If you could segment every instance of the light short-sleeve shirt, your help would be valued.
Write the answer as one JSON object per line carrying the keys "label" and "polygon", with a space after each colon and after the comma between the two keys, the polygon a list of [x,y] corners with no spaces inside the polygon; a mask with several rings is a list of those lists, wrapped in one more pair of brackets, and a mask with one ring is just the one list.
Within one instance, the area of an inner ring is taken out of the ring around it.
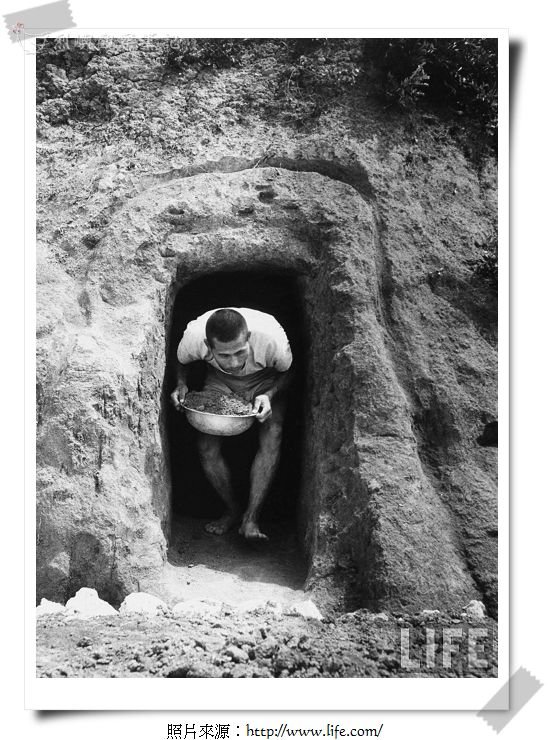
{"label": "light short-sleeve shirt", "polygon": [[[273,368],[281,373],[288,370],[292,363],[292,353],[286,333],[280,324],[272,315],[251,308],[233,308],[244,317],[250,333],[249,341],[250,351],[245,368],[245,376],[267,368]],[[203,314],[188,324],[177,349],[177,358],[183,365],[198,360],[203,360],[222,372],[211,351],[204,341],[206,337],[206,324],[209,317],[218,309],[214,309]]]}

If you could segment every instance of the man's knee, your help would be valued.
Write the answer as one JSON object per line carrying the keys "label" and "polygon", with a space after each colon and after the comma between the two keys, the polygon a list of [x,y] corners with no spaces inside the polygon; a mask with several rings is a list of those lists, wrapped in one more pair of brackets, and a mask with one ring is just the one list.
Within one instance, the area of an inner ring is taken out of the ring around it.
{"label": "man's knee", "polygon": [[282,436],[283,426],[282,421],[271,417],[268,421],[264,423],[260,431],[259,443],[261,448],[275,449],[279,448],[282,440]]}
{"label": "man's knee", "polygon": [[221,441],[217,436],[199,433],[197,442],[199,454],[202,461],[207,463],[217,460],[220,454]]}

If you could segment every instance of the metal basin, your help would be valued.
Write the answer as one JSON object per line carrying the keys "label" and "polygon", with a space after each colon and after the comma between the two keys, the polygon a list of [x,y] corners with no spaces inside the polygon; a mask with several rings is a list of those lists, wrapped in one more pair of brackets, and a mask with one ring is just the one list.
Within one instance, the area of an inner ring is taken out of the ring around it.
{"label": "metal basin", "polygon": [[200,411],[187,407],[183,405],[188,421],[193,427],[202,432],[213,435],[224,436],[234,436],[242,433],[251,427],[256,417],[256,414],[242,415],[223,415]]}

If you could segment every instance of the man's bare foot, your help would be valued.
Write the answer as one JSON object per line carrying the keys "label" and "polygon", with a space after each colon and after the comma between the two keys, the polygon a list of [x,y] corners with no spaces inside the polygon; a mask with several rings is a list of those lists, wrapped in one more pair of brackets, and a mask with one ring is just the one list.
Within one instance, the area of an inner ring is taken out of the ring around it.
{"label": "man's bare foot", "polygon": [[224,534],[234,527],[239,518],[237,514],[226,514],[220,518],[206,524],[204,528],[207,533],[218,535],[222,535]]}
{"label": "man's bare foot", "polygon": [[268,536],[261,532],[259,528],[255,522],[242,522],[242,523],[239,529],[239,534],[243,535],[247,540],[255,540],[253,541],[262,540],[268,540]]}

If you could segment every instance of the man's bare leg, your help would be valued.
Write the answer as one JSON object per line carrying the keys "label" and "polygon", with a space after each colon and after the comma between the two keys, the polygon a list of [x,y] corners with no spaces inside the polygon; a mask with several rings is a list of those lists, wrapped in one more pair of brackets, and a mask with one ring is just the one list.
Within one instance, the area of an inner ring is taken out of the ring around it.
{"label": "man's bare leg", "polygon": [[198,446],[200,458],[206,477],[221,498],[227,510],[222,517],[205,525],[205,530],[209,533],[221,535],[227,532],[236,524],[240,517],[240,510],[232,490],[229,470],[221,454],[221,438],[217,436],[199,433]]}
{"label": "man's bare leg", "polygon": [[280,401],[276,408],[273,403],[273,414],[269,419],[259,426],[259,448],[252,465],[250,479],[250,491],[248,507],[242,518],[242,523],[239,529],[239,533],[249,540],[264,540],[268,539],[266,535],[260,531],[258,524],[259,514],[273,480],[280,457],[284,406]]}

